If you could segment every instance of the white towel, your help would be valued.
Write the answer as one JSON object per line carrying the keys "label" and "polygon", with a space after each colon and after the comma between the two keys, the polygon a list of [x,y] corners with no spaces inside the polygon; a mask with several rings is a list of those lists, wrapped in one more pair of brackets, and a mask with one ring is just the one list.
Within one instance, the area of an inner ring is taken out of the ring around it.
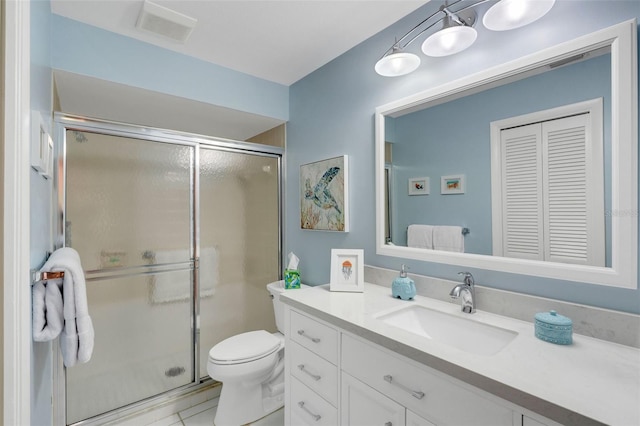
{"label": "white towel", "polygon": [[[151,299],[152,303],[166,303],[186,300],[190,298],[190,288],[189,281],[180,282],[176,280],[176,272],[172,273],[160,273],[156,274],[151,277],[152,288],[151,293]],[[155,255],[155,264],[164,264],[186,262],[190,261],[190,255],[188,250],[169,250],[165,251],[158,251]]]}
{"label": "white towel", "polygon": [[464,252],[464,236],[462,233],[462,227],[458,226],[436,226],[433,230],[433,248],[436,250],[440,250],[454,252]]}
{"label": "white towel", "polygon": [[55,281],[62,281],[60,280],[50,280],[46,286],[43,281],[36,283],[32,288],[32,312],[33,316],[32,323],[34,341],[41,342],[54,340],[61,332],[64,326],[63,313],[63,301],[59,286]]}
{"label": "white towel", "polygon": [[[64,271],[64,276],[62,283],[62,294],[64,326],[60,335],[60,345],[65,367],[70,367],[78,363],[85,363],[89,361],[93,352],[94,340],[94,331],[91,319],[88,313],[85,278],[78,253],[74,249],[67,247],[55,251],[44,264],[40,271]],[[55,289],[58,285],[59,280],[49,280],[45,294],[45,307],[51,306],[54,312],[51,312],[51,328],[47,331],[48,337],[53,336],[56,326],[56,322],[53,318],[55,312],[59,312],[59,300]],[[42,288],[36,284],[34,288],[34,313],[36,308],[40,309]],[[49,319],[50,312],[47,310],[45,317]],[[41,319],[38,319],[38,324],[42,323]],[[37,335],[34,331],[34,340]],[[51,301],[47,300],[50,295]]]}
{"label": "white towel", "polygon": [[433,249],[433,231],[434,227],[430,225],[421,225],[413,224],[409,226],[407,232],[407,243],[408,247],[423,248],[429,249]]}
{"label": "white towel", "polygon": [[219,257],[217,247],[206,247],[201,250],[199,271],[200,293],[200,297],[208,297],[213,296],[215,289],[219,283],[220,276]]}
{"label": "white towel", "polygon": [[[168,303],[188,300],[191,294],[190,287],[190,282],[176,282],[174,274],[166,273],[152,276],[152,282],[151,299],[152,303]],[[199,269],[200,297],[207,297],[213,296],[215,289],[219,282],[220,271],[219,270],[219,259],[217,247],[206,247],[201,250]],[[189,260],[189,252],[184,250],[158,252],[155,257],[156,264],[184,262]]]}

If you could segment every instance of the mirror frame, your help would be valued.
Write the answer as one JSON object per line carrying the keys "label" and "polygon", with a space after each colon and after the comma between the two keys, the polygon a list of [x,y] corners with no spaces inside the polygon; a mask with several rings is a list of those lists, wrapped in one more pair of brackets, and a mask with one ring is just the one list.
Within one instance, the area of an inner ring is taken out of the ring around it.
{"label": "mirror frame", "polygon": [[[637,28],[636,19],[624,22],[477,73],[406,97],[375,108],[376,233],[376,254],[382,255],[496,271],[633,289],[638,288],[637,277],[638,243],[638,109]],[[400,116],[442,102],[450,97],[458,98],[465,94],[476,93],[489,87],[498,86],[500,81],[513,80],[517,75],[576,55],[607,46],[611,48],[612,86],[611,124],[612,130],[612,207],[611,214],[612,267],[598,267],[464,253],[447,252],[389,245],[385,244],[384,219],[385,115]]]}

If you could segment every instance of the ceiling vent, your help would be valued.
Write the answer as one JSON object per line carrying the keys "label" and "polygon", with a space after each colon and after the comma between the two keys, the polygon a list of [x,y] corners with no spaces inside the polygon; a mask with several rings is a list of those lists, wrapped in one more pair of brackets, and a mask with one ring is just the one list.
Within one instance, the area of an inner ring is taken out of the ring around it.
{"label": "ceiling vent", "polygon": [[143,6],[139,15],[136,25],[138,29],[158,35],[183,43],[187,40],[196,24],[198,20],[188,16],[149,1],[144,1]]}

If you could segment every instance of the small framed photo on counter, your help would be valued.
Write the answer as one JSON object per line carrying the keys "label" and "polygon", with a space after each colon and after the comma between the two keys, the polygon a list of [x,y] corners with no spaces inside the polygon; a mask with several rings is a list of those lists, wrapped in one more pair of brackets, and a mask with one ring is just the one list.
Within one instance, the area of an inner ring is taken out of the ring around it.
{"label": "small framed photo on counter", "polygon": [[364,292],[364,250],[360,249],[331,249],[331,258],[330,291],[353,292]]}

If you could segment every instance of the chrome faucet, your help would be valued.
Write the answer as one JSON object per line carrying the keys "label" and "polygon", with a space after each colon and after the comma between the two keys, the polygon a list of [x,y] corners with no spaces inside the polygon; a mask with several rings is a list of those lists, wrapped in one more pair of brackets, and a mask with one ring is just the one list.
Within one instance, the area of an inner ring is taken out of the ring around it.
{"label": "chrome faucet", "polygon": [[450,295],[453,299],[461,298],[462,305],[461,310],[463,312],[472,314],[476,311],[475,306],[475,286],[474,279],[471,273],[467,272],[459,272],[458,275],[464,275],[463,283],[456,286],[451,290]]}

